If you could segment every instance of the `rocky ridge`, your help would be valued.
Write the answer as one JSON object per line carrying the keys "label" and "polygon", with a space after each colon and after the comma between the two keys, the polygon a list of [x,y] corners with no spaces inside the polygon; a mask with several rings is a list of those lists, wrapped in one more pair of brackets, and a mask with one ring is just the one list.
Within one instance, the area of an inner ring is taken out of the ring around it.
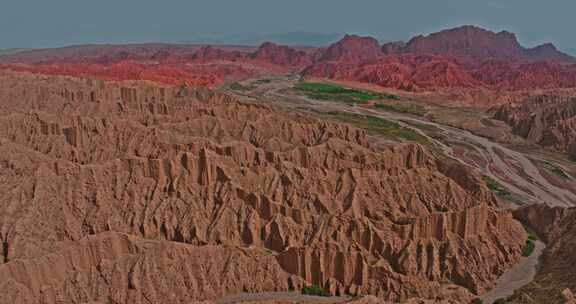
{"label": "rocky ridge", "polygon": [[409,143],[375,151],[365,131],[296,114],[287,114],[260,104],[242,103],[230,97],[204,89],[159,86],[134,82],[115,83],[2,71],[0,97],[0,235],[2,246],[0,298],[13,303],[68,302],[132,303],[198,301],[241,292],[282,291],[315,283],[334,294],[373,295],[382,300],[403,301],[412,298],[466,301],[490,288],[498,275],[517,261],[527,235],[507,211],[500,211],[497,201],[480,179],[465,168],[437,160],[424,147]]}
{"label": "rocky ridge", "polygon": [[517,41],[515,35],[508,32],[495,33],[472,26],[465,26],[411,39],[408,43],[398,42],[383,45],[379,47],[377,41],[369,37],[348,36],[331,46],[319,56],[320,60],[316,61],[302,73],[306,76],[375,84],[385,87],[410,91],[441,91],[461,89],[505,92],[540,89],[571,88],[576,87],[576,59],[558,51],[551,43],[531,49],[524,49]]}
{"label": "rocky ridge", "polygon": [[270,43],[266,43],[253,51],[242,49],[206,46],[198,47],[176,48],[145,46],[138,48],[131,48],[127,46],[128,51],[114,48],[110,50],[100,49],[92,53],[79,50],[73,51],[61,50],[62,55],[43,56],[41,51],[30,51],[33,55],[19,54],[13,58],[9,57],[0,60],[0,69],[4,69],[52,75],[63,75],[95,78],[114,81],[133,80],[146,80],[162,84],[212,87],[231,81],[267,73],[283,73],[300,70],[310,63],[311,55],[303,51]]}
{"label": "rocky ridge", "polygon": [[549,95],[542,95],[534,96],[519,102],[505,104],[493,109],[495,118],[504,121],[510,125],[514,133],[523,137],[529,141],[540,145],[576,155],[576,98],[566,95]]}
{"label": "rocky ridge", "polygon": [[549,43],[532,48],[526,48],[520,45],[514,34],[505,31],[497,33],[472,26],[463,26],[424,36],[417,36],[406,42],[395,42],[382,45],[374,38],[349,35],[326,48],[304,50],[267,42],[256,49],[220,46],[148,45],[104,48],[96,46],[72,47],[55,50],[35,50],[0,57],[0,68],[48,74],[95,77],[107,80],[145,80],[174,85],[190,85],[214,87],[228,82],[262,74],[300,73],[304,76],[375,84],[384,87],[415,92],[446,92],[466,99],[471,96],[490,96],[482,99],[482,103],[490,103],[495,97],[520,91],[551,90],[562,88],[576,88],[576,58],[558,51],[555,46]]}
{"label": "rocky ridge", "polygon": [[537,61],[544,60],[554,60],[566,63],[576,63],[575,58],[559,51],[553,44],[547,43],[531,48],[524,48],[518,41],[516,35],[507,31],[503,31],[496,33],[479,27],[468,25],[440,31],[426,36],[421,35],[413,38],[402,47],[397,49],[396,53],[431,54],[440,55],[458,58],[472,63],[491,59],[496,60],[524,61],[529,60]]}

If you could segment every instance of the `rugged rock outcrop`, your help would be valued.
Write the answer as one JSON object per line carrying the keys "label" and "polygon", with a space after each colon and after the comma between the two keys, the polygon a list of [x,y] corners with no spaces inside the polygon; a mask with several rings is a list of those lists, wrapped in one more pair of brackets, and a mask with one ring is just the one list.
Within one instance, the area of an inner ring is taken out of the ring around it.
{"label": "rugged rock outcrop", "polygon": [[463,167],[440,162],[421,146],[409,143],[375,151],[364,131],[295,114],[287,114],[261,104],[242,103],[230,97],[203,89],[164,87],[140,83],[118,83],[3,72],[0,78],[0,147],[0,241],[3,245],[0,272],[5,279],[0,284],[0,295],[15,303],[38,303],[40,299],[56,302],[144,303],[162,299],[171,303],[207,299],[241,291],[282,291],[308,284],[318,284],[335,294],[374,295],[383,300],[401,301],[413,298],[469,301],[474,293],[483,293],[505,269],[517,261],[527,234],[508,212],[499,210],[497,201],[479,178]]}
{"label": "rugged rock outcrop", "polygon": [[512,33],[505,31],[496,33],[474,26],[463,26],[456,28],[445,30],[425,36],[418,36],[411,39],[406,45],[402,52],[430,54],[442,55],[476,60],[493,59],[500,59],[515,60],[524,56],[524,50],[518,42],[516,36]]}
{"label": "rugged rock outcrop", "polygon": [[282,46],[272,43],[268,42],[261,45],[256,52],[252,54],[252,58],[256,60],[267,62],[283,66],[296,67],[303,68],[311,64],[311,56],[305,52],[294,49],[287,46]]}
{"label": "rugged rock outcrop", "polygon": [[14,58],[8,58],[0,59],[0,69],[4,69],[52,75],[61,75],[97,78],[105,80],[147,80],[162,84],[214,87],[220,85],[226,81],[237,80],[265,73],[283,73],[291,71],[299,71],[311,63],[311,54],[285,46],[280,46],[269,43],[265,43],[255,51],[238,49],[230,47],[219,47],[205,46],[193,48],[178,48],[166,46],[160,47],[153,45],[146,45],[139,48],[125,47],[130,51],[119,50],[111,46],[109,52],[104,49],[99,49],[93,53],[82,49],[60,50],[64,53],[60,56],[46,58],[41,51],[31,51],[37,56],[22,54]]}
{"label": "rugged rock outcrop", "polygon": [[343,39],[331,45],[324,51],[318,61],[337,61],[349,64],[357,64],[378,59],[382,54],[380,48],[379,42],[375,39],[371,37],[362,37],[355,35],[346,35]]}
{"label": "rugged rock outcrop", "polygon": [[525,50],[525,55],[529,57],[532,60],[549,60],[561,62],[566,63],[576,63],[576,58],[572,56],[562,52],[558,50],[554,44],[550,43],[546,43],[535,47]]}
{"label": "rugged rock outcrop", "polygon": [[402,41],[395,41],[397,42],[392,42],[384,43],[381,48],[382,53],[386,55],[391,55],[400,53],[406,46],[406,43]]}
{"label": "rugged rock outcrop", "polygon": [[563,152],[574,153],[574,148],[576,144],[576,98],[570,96],[556,95],[538,95],[519,102],[506,104],[494,109],[496,119],[502,120],[512,126],[513,132],[527,139],[531,142],[547,147],[553,148]]}
{"label": "rugged rock outcrop", "polygon": [[225,60],[232,61],[239,60],[246,57],[246,54],[239,51],[226,50],[210,46],[204,46],[195,52],[191,58],[192,60],[196,60],[202,62],[207,62],[217,60]]}
{"label": "rugged rock outcrop", "polygon": [[576,304],[576,298],[573,293],[570,289],[565,289],[562,293],[563,296],[565,301],[565,304]]}
{"label": "rugged rock outcrop", "polygon": [[377,41],[366,38],[348,36],[334,44],[321,54],[314,64],[302,72],[307,76],[349,81],[367,82],[390,88],[414,91],[444,91],[452,89],[479,89],[502,92],[539,89],[572,88],[576,87],[576,65],[567,65],[568,57],[564,58],[562,53],[557,54],[550,51],[550,46],[539,48],[526,55],[527,51],[520,46],[512,34],[504,32],[498,34],[473,27],[465,27],[438,33],[425,37],[416,37],[406,44],[398,43],[391,43],[383,45],[380,52],[375,51]]}
{"label": "rugged rock outcrop", "polygon": [[383,44],[377,52],[377,41],[366,37],[348,36],[328,48],[319,55],[312,66],[308,67],[303,74],[308,76],[348,81],[366,82],[397,89],[413,91],[429,91],[484,90],[488,92],[497,91],[501,94],[512,91],[541,89],[572,88],[576,87],[576,59],[559,51],[550,43],[530,49],[523,48],[518,42],[514,34],[507,32],[496,33],[473,26],[465,26],[413,38],[408,43],[398,42]]}
{"label": "rugged rock outcrop", "polygon": [[513,303],[524,303],[522,298],[529,298],[535,303],[565,303],[570,295],[566,290],[576,290],[576,282],[574,278],[576,260],[573,251],[576,245],[576,208],[565,209],[560,207],[552,208],[545,205],[534,205],[522,208],[514,212],[515,217],[526,223],[536,231],[538,235],[546,241],[547,247],[542,257],[541,263],[534,281],[517,292],[516,291]]}
{"label": "rugged rock outcrop", "polygon": [[103,303],[179,303],[183,301],[210,299],[232,293],[282,290],[302,286],[302,280],[287,273],[279,266],[274,257],[259,249],[244,249],[221,246],[195,246],[174,242],[140,238],[114,232],[105,232],[95,235],[91,235],[74,242],[67,241],[52,252],[35,258],[10,261],[0,265],[1,285],[0,302],[5,303],[49,303],[84,303],[96,301]]}
{"label": "rugged rock outcrop", "polygon": [[471,63],[489,60],[526,61],[557,61],[563,63],[576,63],[576,58],[561,52],[552,43],[547,43],[531,48],[525,48],[521,46],[516,37],[516,35],[507,31],[502,31],[497,33],[471,25],[468,25],[445,30],[425,36],[421,35],[413,38],[404,45],[398,43],[385,45],[384,51],[391,53],[433,54],[458,58],[465,62]]}

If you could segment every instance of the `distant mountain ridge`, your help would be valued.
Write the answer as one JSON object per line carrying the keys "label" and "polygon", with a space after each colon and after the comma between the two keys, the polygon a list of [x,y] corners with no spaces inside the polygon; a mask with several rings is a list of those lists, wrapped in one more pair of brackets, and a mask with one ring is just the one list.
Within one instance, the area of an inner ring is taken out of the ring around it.
{"label": "distant mountain ridge", "polygon": [[225,41],[219,38],[209,43],[211,39],[201,37],[184,44],[157,43],[139,44],[115,44],[107,45],[97,44],[69,46],[60,48],[25,50],[0,50],[0,54],[16,54],[14,58],[4,58],[4,61],[13,59],[18,60],[30,61],[32,57],[42,57],[51,54],[45,57],[71,57],[94,56],[99,54],[119,51],[142,54],[164,50],[174,53],[192,52],[202,46],[209,45],[219,48],[229,48],[233,47],[243,51],[250,51],[258,45],[264,45],[268,43],[289,46],[308,46],[312,48],[326,45],[318,42],[332,43],[326,47],[322,60],[334,59],[334,52],[347,52],[349,56],[359,56],[363,58],[369,53],[371,58],[383,55],[422,54],[448,56],[464,60],[481,61],[490,59],[520,61],[533,61],[550,60],[565,63],[576,63],[576,58],[557,49],[553,43],[547,43],[531,48],[525,48],[518,42],[516,35],[507,31],[495,32],[470,25],[460,27],[444,30],[424,36],[420,35],[412,38],[407,42],[402,41],[380,44],[377,39],[370,37],[363,37],[356,35],[346,35],[338,41],[339,34],[323,34],[299,32],[265,35],[253,35],[254,39],[234,38]]}
{"label": "distant mountain ridge", "polygon": [[[520,45],[515,34],[506,31],[494,32],[474,26],[468,25],[442,31],[425,36],[421,35],[413,38],[402,47],[395,49],[397,53],[431,54],[473,59],[476,60],[495,59],[512,60],[554,60],[569,63],[576,63],[576,58],[573,57],[560,51],[551,43],[547,43],[531,48],[526,48]],[[388,50],[392,49],[390,45],[384,44],[383,49]]]}
{"label": "distant mountain ridge", "polygon": [[375,38],[348,35],[324,48],[287,46],[269,42],[262,43],[260,47],[248,46],[215,46],[184,44],[93,45],[26,51],[0,57],[0,63],[5,63],[4,67],[41,73],[89,76],[95,74],[110,80],[145,79],[171,84],[185,83],[191,85],[202,85],[215,86],[229,80],[252,76],[264,72],[297,72],[305,76],[368,83],[386,87],[410,91],[430,91],[450,89],[484,89],[504,91],[562,88],[576,88],[576,58],[560,51],[550,42],[533,48],[526,48],[521,45],[514,34],[506,31],[494,32],[473,26],[463,26],[423,36],[417,36],[406,42],[397,42],[381,44]]}
{"label": "distant mountain ridge", "polygon": [[8,49],[0,49],[0,56],[14,54],[20,52],[28,50],[26,49],[15,48],[12,48]]}

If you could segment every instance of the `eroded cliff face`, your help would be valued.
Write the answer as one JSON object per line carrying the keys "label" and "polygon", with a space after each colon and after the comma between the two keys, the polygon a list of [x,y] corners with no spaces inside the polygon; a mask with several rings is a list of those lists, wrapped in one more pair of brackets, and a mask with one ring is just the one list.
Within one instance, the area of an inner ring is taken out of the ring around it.
{"label": "eroded cliff face", "polygon": [[576,98],[570,96],[554,95],[541,95],[529,98],[521,102],[505,104],[495,110],[495,118],[507,122],[512,128],[514,133],[542,146],[556,149],[560,151],[576,154]]}
{"label": "eroded cliff face", "polygon": [[526,303],[526,299],[530,299],[534,303],[573,303],[574,299],[571,291],[576,289],[576,283],[574,279],[576,260],[574,253],[576,246],[576,208],[562,208],[558,207],[552,208],[544,205],[540,206],[535,205],[522,208],[514,212],[514,216],[526,223],[535,230],[539,237],[547,243],[547,247],[542,257],[540,266],[533,282],[516,292],[513,303]]}
{"label": "eroded cliff face", "polygon": [[173,242],[141,238],[114,232],[105,232],[94,235],[90,235],[78,241],[66,241],[55,250],[47,254],[30,259],[21,260],[17,259],[0,265],[0,273],[2,280],[0,302],[5,303],[85,303],[93,301],[104,303],[175,303],[187,299],[209,299],[231,293],[285,290],[292,286],[301,286],[300,279],[283,271],[272,256],[260,249],[245,249],[222,246],[194,246]]}
{"label": "eroded cliff face", "polygon": [[297,114],[287,114],[261,104],[242,103],[228,96],[203,89],[161,87],[140,83],[116,83],[3,72],[0,77],[0,240],[3,245],[0,272],[7,283],[0,284],[0,294],[14,303],[66,302],[139,303],[159,301],[172,302],[212,299],[229,293],[286,290],[317,283],[335,294],[374,295],[383,300],[400,301],[415,297],[468,302],[474,293],[483,293],[504,270],[517,261],[527,235],[508,212],[500,211],[495,199],[477,177],[461,166],[442,163],[420,145],[404,144],[378,151],[372,148],[365,132],[346,125],[325,122]]}

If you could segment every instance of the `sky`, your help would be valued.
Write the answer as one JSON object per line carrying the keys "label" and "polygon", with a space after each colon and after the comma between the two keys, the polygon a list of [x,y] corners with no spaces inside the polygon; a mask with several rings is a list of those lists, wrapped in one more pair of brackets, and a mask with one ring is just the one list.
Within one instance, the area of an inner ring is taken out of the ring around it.
{"label": "sky", "polygon": [[417,35],[466,24],[472,24],[496,31],[506,30],[516,33],[521,43],[526,46],[533,46],[545,42],[552,42],[563,50],[576,49],[575,19],[576,0],[353,0],[118,0],[0,0],[0,48],[28,48],[55,47],[73,44],[94,43],[181,42],[192,42],[213,37],[240,41],[242,37],[297,32],[332,34],[348,33],[374,36],[383,42],[405,40]]}

